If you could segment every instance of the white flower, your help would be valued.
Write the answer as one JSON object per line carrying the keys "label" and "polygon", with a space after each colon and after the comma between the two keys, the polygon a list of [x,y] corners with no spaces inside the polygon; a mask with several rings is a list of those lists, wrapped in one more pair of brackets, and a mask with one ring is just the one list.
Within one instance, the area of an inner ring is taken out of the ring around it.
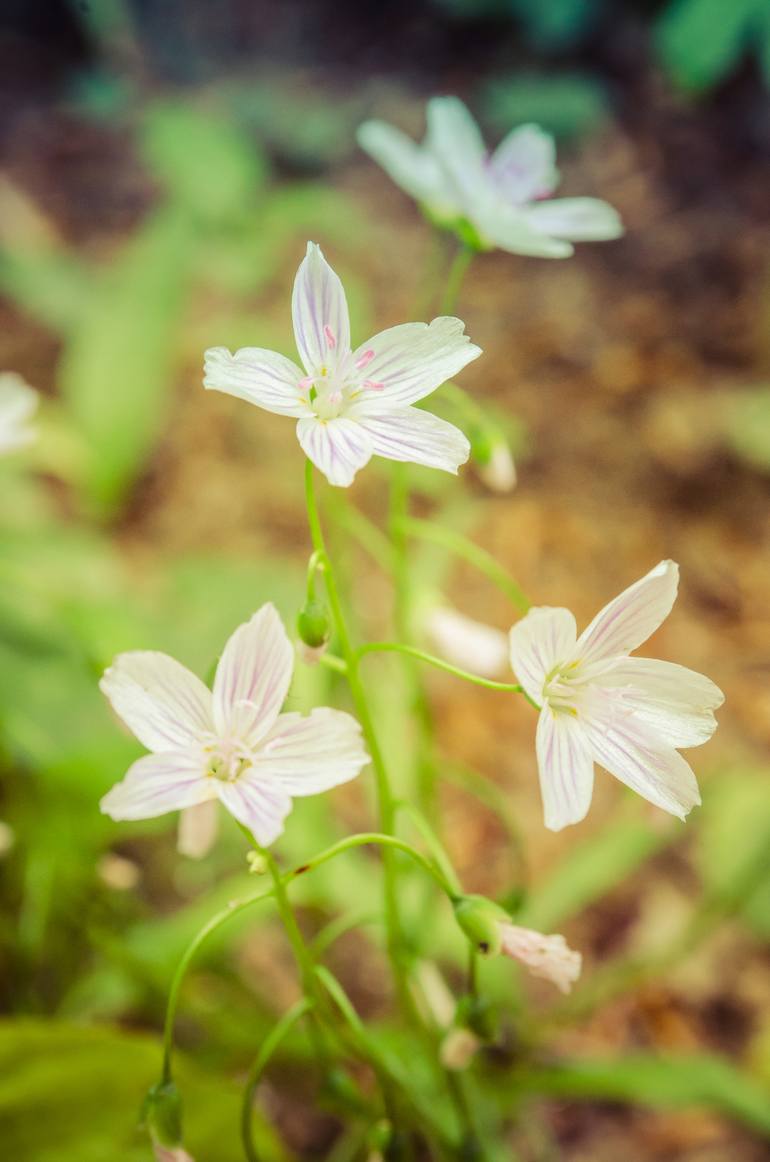
{"label": "white flower", "polygon": [[538,722],[536,747],[546,826],[554,831],[584,819],[592,798],[594,762],[600,765],[655,805],[683,819],[701,800],[693,771],[677,750],[706,743],[717,726],[713,711],[724,701],[721,691],[708,678],[671,662],[627,656],[652,634],[670,613],[678,590],[678,565],[665,560],[608,604],[578,638],[574,616],[565,608],[535,607],[510,630],[510,661],[519,682],[532,700],[542,707]]}
{"label": "white flower", "polygon": [[430,100],[427,107],[427,136],[420,146],[393,127],[378,121],[365,122],[359,129],[358,142],[404,190],[421,203],[440,224],[452,226],[467,237],[469,223],[481,249],[498,247],[514,253],[551,258],[567,257],[573,253],[571,242],[611,240],[624,233],[618,213],[604,201],[592,198],[549,199],[559,181],[553,138],[534,125],[523,125],[511,131],[493,153],[488,153],[477,125],[466,106],[457,97],[441,97]]}
{"label": "white flower", "polygon": [[503,953],[511,958],[523,963],[533,975],[549,981],[564,993],[570,992],[572,985],[580,976],[582,964],[582,955],[568,947],[563,935],[545,935],[537,931],[503,922],[499,925]]}
{"label": "white flower", "polygon": [[494,443],[488,460],[478,466],[478,474],[483,483],[492,491],[498,493],[509,493],[515,488],[517,481],[517,475],[515,463],[508,443],[503,440],[499,440]]}
{"label": "white flower", "polygon": [[140,819],[192,808],[217,799],[266,847],[283,832],[283,821],[290,811],[293,797],[316,794],[354,778],[368,761],[358,724],[350,715],[333,709],[314,709],[309,716],[280,712],[292,679],[294,650],[274,606],[267,604],[231,635],[218,664],[212,691],[175,659],[158,652],[133,652],[120,655],[102,678],[101,687],[117,714],[151,753],[135,762],[124,777],[101,801],[101,810],[117,820]]}
{"label": "white flower", "polygon": [[499,678],[508,668],[508,643],[506,635],[501,631],[467,617],[446,605],[437,604],[430,607],[424,618],[424,629],[431,642],[443,658],[455,665],[486,678]]}
{"label": "white flower", "polygon": [[468,440],[455,426],[414,406],[481,353],[465,334],[462,320],[442,316],[429,323],[409,323],[384,330],[354,350],[351,346],[348,309],[343,286],[316,244],[309,243],[295,280],[292,303],[294,331],[302,368],[280,354],[259,348],[242,348],[233,355],[223,347],[206,351],[204,386],[240,397],[270,412],[297,418],[297,436],[305,454],[335,485],[348,486],[372,455],[434,467],[454,473],[469,456]]}
{"label": "white flower", "polygon": [[17,374],[13,372],[0,373],[0,455],[28,445],[35,438],[35,432],[29,423],[38,406],[39,400],[38,394]]}

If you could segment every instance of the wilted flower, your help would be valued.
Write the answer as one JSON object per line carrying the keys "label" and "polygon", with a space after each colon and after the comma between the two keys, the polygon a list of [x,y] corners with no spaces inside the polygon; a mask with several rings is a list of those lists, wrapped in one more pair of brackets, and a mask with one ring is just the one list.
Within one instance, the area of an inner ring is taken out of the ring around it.
{"label": "wilted flower", "polygon": [[156,652],[133,652],[120,655],[103,676],[100,686],[123,721],[152,753],[136,761],[123,779],[101,801],[101,810],[118,820],[147,818],[190,808],[218,799],[265,847],[280,835],[294,797],[312,795],[354,778],[368,760],[357,721],[344,712],[325,708],[313,710],[307,717],[297,713],[279,714],[293,675],[294,651],[275,607],[267,604],[233,633],[225,647],[210,691],[196,676],[168,655]]}
{"label": "wilted flower", "polygon": [[430,323],[408,323],[381,332],[353,351],[351,347],[348,309],[343,286],[316,244],[310,243],[295,280],[292,303],[294,331],[302,368],[280,354],[260,348],[242,348],[233,355],[224,347],[206,351],[204,386],[240,397],[270,412],[297,418],[297,436],[304,453],[334,485],[348,486],[372,455],[434,467],[454,473],[469,456],[469,442],[456,426],[414,406],[481,353],[464,332],[462,320],[439,316]]}
{"label": "wilted flower", "polygon": [[28,445],[34,439],[35,433],[29,422],[38,407],[39,399],[37,392],[27,385],[21,376],[13,372],[0,373],[0,455]]}
{"label": "wilted flower", "polygon": [[506,635],[501,631],[471,619],[445,604],[431,605],[424,617],[423,627],[427,635],[441,656],[451,663],[483,677],[496,678],[506,671],[508,664],[508,643]]}
{"label": "wilted flower", "polygon": [[523,125],[511,131],[492,154],[486,149],[478,127],[466,106],[457,97],[439,97],[427,102],[427,136],[420,146],[395,128],[380,121],[368,121],[359,128],[358,142],[406,192],[415,198],[438,223],[455,229],[465,242],[481,249],[500,247],[513,253],[552,258],[568,257],[574,251],[571,242],[611,240],[624,233],[618,213],[605,202],[591,197],[550,199],[559,181],[553,138],[534,125]]}
{"label": "wilted flower", "polygon": [[682,819],[701,800],[693,771],[676,749],[700,745],[709,739],[717,726],[713,711],[724,701],[721,691],[708,678],[671,662],[627,656],[652,634],[670,613],[678,590],[678,565],[665,560],[608,604],[578,638],[574,615],[565,608],[533,608],[510,631],[510,660],[517,677],[529,697],[542,707],[538,723],[536,747],[546,826],[554,831],[584,819],[592,799],[594,762],[602,766],[649,801]]}
{"label": "wilted flower", "polygon": [[533,975],[552,982],[563,994],[570,992],[573,983],[579,978],[582,965],[582,955],[568,946],[563,935],[545,935],[537,931],[507,923],[501,923],[502,953],[525,965]]}

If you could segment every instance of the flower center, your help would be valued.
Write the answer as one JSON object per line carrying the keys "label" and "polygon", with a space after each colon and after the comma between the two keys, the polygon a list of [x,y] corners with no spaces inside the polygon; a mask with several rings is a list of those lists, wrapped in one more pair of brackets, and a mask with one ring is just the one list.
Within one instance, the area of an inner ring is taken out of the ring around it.
{"label": "flower center", "polygon": [[206,775],[224,782],[235,782],[252,764],[252,757],[251,752],[236,740],[224,740],[218,739],[203,747],[207,756]]}
{"label": "flower center", "polygon": [[579,697],[586,685],[585,677],[580,673],[580,661],[574,661],[566,664],[561,663],[552,669],[545,679],[543,690],[543,697],[553,712],[568,713],[574,716],[577,712],[577,704]]}
{"label": "flower center", "polygon": [[314,372],[304,377],[299,384],[301,390],[308,393],[308,400],[317,418],[324,420],[336,418],[345,413],[348,404],[362,391],[381,391],[385,384],[363,377],[364,370],[375,357],[375,351],[371,348],[366,350],[354,360],[352,352],[339,351],[337,338],[331,327],[327,324],[323,327],[328,357]]}

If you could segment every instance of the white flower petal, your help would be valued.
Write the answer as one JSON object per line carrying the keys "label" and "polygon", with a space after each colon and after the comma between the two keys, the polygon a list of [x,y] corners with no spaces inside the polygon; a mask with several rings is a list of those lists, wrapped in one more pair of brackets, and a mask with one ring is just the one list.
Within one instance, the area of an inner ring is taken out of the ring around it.
{"label": "white flower petal", "polygon": [[467,461],[470,453],[470,444],[462,432],[453,425],[428,412],[416,408],[409,407],[395,410],[379,416],[371,415],[361,419],[361,424],[370,439],[374,454],[393,460],[410,462],[456,474],[460,466]]}
{"label": "white flower petal", "polygon": [[575,619],[568,609],[557,607],[534,607],[511,628],[509,635],[510,662],[517,679],[531,699],[537,703],[542,701],[544,683],[547,676],[558,664],[569,659],[575,647],[577,633]]}
{"label": "white flower petal", "polygon": [[212,798],[186,808],[181,812],[178,826],[177,847],[179,853],[190,858],[199,859],[204,857],[212,847],[218,831],[218,802]]}
{"label": "white flower petal", "polygon": [[258,778],[265,773],[293,797],[313,795],[354,779],[369,761],[358,722],[350,714],[327,708],[316,708],[307,716],[292,712],[281,715],[270,733],[263,741],[255,758],[254,771]]}
{"label": "white flower petal", "polygon": [[559,180],[554,139],[535,124],[526,124],[513,129],[503,140],[494,152],[490,160],[490,167],[501,189],[514,204],[521,205],[550,194],[556,186]]}
{"label": "white flower petal", "polygon": [[293,674],[294,651],[280,617],[272,603],[261,607],[248,622],[237,628],[228,640],[217,667],[213,688],[213,709],[217,732],[220,737],[233,736],[252,746],[265,736],[274,724],[287,695]]}
{"label": "white flower petal", "polygon": [[529,220],[530,208],[519,208],[505,201],[499,191],[490,187],[478,194],[469,208],[468,215],[484,240],[509,252],[526,256],[558,259],[569,257],[575,252],[569,241],[552,237]]}
{"label": "white flower petal", "polygon": [[205,351],[204,387],[232,395],[245,400],[275,414],[299,417],[308,414],[307,394],[299,385],[304,373],[296,364],[278,353],[259,348],[241,348],[234,355],[222,346]]}
{"label": "white flower petal", "polygon": [[439,217],[455,217],[459,212],[459,208],[448,187],[446,178],[432,151],[428,142],[420,146],[395,127],[378,120],[370,120],[359,126],[357,138],[360,145],[385,171],[398,186],[419,202],[425,203]]}
{"label": "white flower petal", "polygon": [[562,935],[545,935],[535,930],[524,928],[511,924],[501,923],[502,950],[504,954],[524,964],[533,975],[549,981],[565,994],[570,992],[573,984],[580,976],[582,965],[582,954],[571,949]]}
{"label": "white flower petal", "polygon": [[306,255],[298,270],[293,289],[292,310],[295,338],[300,357],[308,374],[316,374],[322,366],[333,367],[350,351],[350,332],[348,308],[342,283],[316,244],[308,242]]}
{"label": "white flower petal", "polygon": [[331,484],[346,487],[351,484],[358,470],[367,464],[372,454],[372,441],[361,424],[350,418],[342,417],[324,421],[313,417],[300,420],[297,425],[297,436],[304,453],[327,478]]}
{"label": "white flower petal", "polygon": [[506,634],[496,628],[477,622],[446,606],[434,606],[425,618],[425,629],[434,646],[444,658],[453,664],[484,677],[499,678],[506,672],[508,661],[508,640]]}
{"label": "white flower petal", "polygon": [[100,687],[117,714],[138,739],[151,751],[163,751],[185,747],[213,728],[211,693],[203,683],[184,666],[166,654],[152,651],[135,651],[119,655],[101,678]]}
{"label": "white flower petal", "polygon": [[574,241],[598,241],[611,240],[621,237],[625,232],[618,212],[606,202],[595,198],[579,197],[552,200],[529,206],[522,211],[529,225],[547,235]]}
{"label": "white flower petal", "polygon": [[601,610],[578,639],[575,657],[583,662],[595,662],[630,653],[650,637],[668,616],[676,599],[679,575],[678,566],[672,560],[661,562],[646,575],[628,588]]}
{"label": "white flower petal", "polygon": [[595,761],[645,799],[682,819],[701,801],[696,779],[690,766],[675,749],[659,739],[652,728],[635,714],[629,713],[614,692],[594,690],[590,712],[585,721],[585,727]]}
{"label": "white flower petal", "polygon": [[585,731],[576,717],[564,712],[554,713],[546,706],[539,715],[536,739],[536,748],[541,792],[543,801],[545,827],[556,832],[568,825],[581,821],[588,812],[593,792],[593,759]]}
{"label": "white flower petal", "polygon": [[486,149],[477,124],[467,108],[459,98],[449,96],[430,99],[427,108],[428,133],[431,147],[466,211],[473,200],[489,181],[485,171]]}
{"label": "white flower petal", "polygon": [[392,406],[405,406],[424,398],[481,354],[481,349],[471,342],[465,333],[463,320],[447,316],[435,318],[431,323],[407,323],[380,332],[356,350],[354,360],[368,359],[365,368],[366,380],[377,385],[376,390],[363,390],[355,399],[353,415],[379,414]]}
{"label": "white flower petal", "polygon": [[603,688],[614,689],[622,698],[622,705],[632,711],[651,728],[657,738],[676,748],[686,748],[703,744],[713,735],[717,724],[713,712],[725,701],[722,691],[707,677],[675,663],[653,659],[628,657],[619,659],[596,679],[596,684]]}
{"label": "white flower petal", "polygon": [[100,810],[115,820],[132,820],[156,817],[171,811],[189,808],[216,795],[215,780],[204,777],[205,764],[200,748],[192,748],[142,756],[130,767],[123,780],[112,788],[100,801]]}
{"label": "white flower petal", "polygon": [[250,831],[259,844],[264,847],[269,846],[284,831],[283,822],[291,810],[291,798],[283,788],[268,778],[261,779],[251,772],[232,782],[217,781],[217,789],[220,800],[227,810]]}

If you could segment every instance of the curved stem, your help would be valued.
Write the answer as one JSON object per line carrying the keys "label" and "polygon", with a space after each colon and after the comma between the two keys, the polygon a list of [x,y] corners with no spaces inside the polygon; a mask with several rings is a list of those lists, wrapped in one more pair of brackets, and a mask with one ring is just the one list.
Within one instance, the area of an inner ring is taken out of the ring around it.
{"label": "curved stem", "polygon": [[[326,547],[315,495],[313,465],[307,459],[305,474],[305,490],[308,520],[313,546],[323,562],[326,587],[329,604],[343,658],[347,666],[347,679],[353,701],[369,752],[375,777],[380,827],[384,833],[393,834],[393,799],[386,767],[374,726],[365,690],[360,677],[358,656],[351,641],[337,586],[335,574]],[[411,1008],[408,987],[402,963],[403,944],[396,885],[397,869],[391,852],[385,851],[383,855],[385,910],[389,954],[397,990],[404,1010],[408,1013]]]}
{"label": "curved stem", "polygon": [[403,521],[404,530],[410,536],[438,544],[473,566],[501,590],[516,607],[524,613],[530,609],[530,603],[516,582],[491,554],[461,534],[428,521],[410,517]]}
{"label": "curved stem", "polygon": [[288,1010],[283,1015],[263,1041],[258,1054],[249,1071],[245,1085],[241,1111],[241,1135],[244,1151],[248,1162],[260,1162],[258,1153],[254,1145],[252,1128],[254,1097],[257,1086],[266,1067],[277,1049],[299,1019],[311,1010],[312,1004],[307,997],[302,997]]}
{"label": "curved stem", "polygon": [[450,267],[446,280],[445,287],[441,303],[441,313],[448,316],[455,310],[464,278],[476,253],[471,247],[463,245],[457,251]]}
{"label": "curved stem", "polygon": [[451,888],[455,896],[460,896],[463,890],[456,872],[444,847],[434,830],[420,811],[411,804],[400,799],[396,804],[396,810],[408,815],[413,824],[423,837],[432,855],[436,865],[441,869],[447,883]]}
{"label": "curved stem", "polygon": [[408,655],[464,680],[488,689],[504,692],[522,694],[537,710],[541,708],[528,697],[520,684],[504,683],[482,677],[457,667],[446,661],[417,648],[395,642],[369,642],[359,647],[358,652],[359,657],[376,652],[394,652]]}

